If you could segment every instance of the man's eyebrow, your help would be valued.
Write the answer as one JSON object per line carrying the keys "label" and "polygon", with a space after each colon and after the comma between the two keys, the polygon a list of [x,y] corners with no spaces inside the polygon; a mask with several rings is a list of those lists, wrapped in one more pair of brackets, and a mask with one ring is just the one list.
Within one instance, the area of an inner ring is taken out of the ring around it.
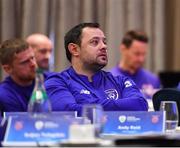
{"label": "man's eyebrow", "polygon": [[30,57],[21,61],[18,62],[20,63],[24,63],[30,60],[31,59],[35,57],[33,56]]}
{"label": "man's eyebrow", "polygon": [[107,38],[105,37],[101,37],[95,36],[90,39],[100,39],[107,40]]}
{"label": "man's eyebrow", "polygon": [[21,63],[19,64],[25,63],[30,59],[26,59],[18,62]]}
{"label": "man's eyebrow", "polygon": [[52,50],[52,48],[38,48],[38,50]]}

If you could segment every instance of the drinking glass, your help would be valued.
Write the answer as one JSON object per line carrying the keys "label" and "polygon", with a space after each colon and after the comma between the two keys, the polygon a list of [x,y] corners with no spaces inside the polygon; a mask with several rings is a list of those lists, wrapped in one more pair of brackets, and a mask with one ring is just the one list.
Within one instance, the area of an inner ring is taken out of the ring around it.
{"label": "drinking glass", "polygon": [[161,101],[160,109],[161,111],[165,111],[166,117],[166,125],[165,123],[166,127],[166,132],[173,132],[175,131],[177,126],[178,126],[178,110],[177,105],[175,101]]}
{"label": "drinking glass", "polygon": [[102,131],[104,120],[103,122],[104,116],[104,112],[102,106],[98,104],[85,104],[83,107],[82,116],[84,120],[84,124],[93,124],[95,128],[95,136],[98,137],[100,136],[100,134]]}

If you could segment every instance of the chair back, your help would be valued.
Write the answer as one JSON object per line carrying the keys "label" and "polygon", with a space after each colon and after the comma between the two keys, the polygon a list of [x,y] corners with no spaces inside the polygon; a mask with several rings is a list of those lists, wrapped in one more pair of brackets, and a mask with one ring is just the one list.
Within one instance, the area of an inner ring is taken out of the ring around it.
{"label": "chair back", "polygon": [[177,104],[179,116],[179,121],[178,125],[180,125],[180,91],[178,89],[172,88],[165,88],[163,89],[162,89],[158,91],[154,94],[152,98],[154,109],[155,111],[159,111],[160,107],[161,101],[175,101]]}

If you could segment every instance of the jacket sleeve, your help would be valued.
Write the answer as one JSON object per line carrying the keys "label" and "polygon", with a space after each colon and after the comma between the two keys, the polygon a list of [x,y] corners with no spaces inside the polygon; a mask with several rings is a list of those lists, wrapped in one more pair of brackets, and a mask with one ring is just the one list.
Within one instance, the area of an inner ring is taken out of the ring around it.
{"label": "jacket sleeve", "polygon": [[148,105],[147,102],[143,96],[143,95],[140,91],[136,85],[133,81],[126,77],[124,77],[122,82],[122,87],[123,91],[122,96],[123,99],[122,104],[120,102],[121,108],[122,109],[123,109],[123,105],[127,107],[127,108],[131,108],[133,110],[142,111],[140,110],[145,111],[149,110],[148,109]]}
{"label": "jacket sleeve", "polygon": [[4,88],[0,87],[0,110],[3,112],[18,112],[27,111],[27,105],[24,105],[26,100],[24,101],[22,98],[21,100],[21,96],[12,89],[14,88],[10,88],[8,87]]}
{"label": "jacket sleeve", "polygon": [[46,80],[45,83],[45,87],[49,98],[52,106],[52,110],[55,111],[76,111],[80,112],[82,108],[82,105],[76,103],[76,101],[74,97],[70,91],[69,90],[67,86],[67,83],[64,81],[65,80],[59,77],[57,79],[56,77],[52,77],[52,78]]}
{"label": "jacket sleeve", "polygon": [[117,84],[118,86],[121,90],[121,98],[120,98],[116,100],[110,100],[106,99],[102,100],[102,98],[99,103],[102,104],[105,110],[112,110],[129,111],[146,111],[148,110],[148,106],[147,102],[144,98],[142,94],[134,82],[130,79],[126,77],[122,76],[118,77],[116,77],[119,83]]}

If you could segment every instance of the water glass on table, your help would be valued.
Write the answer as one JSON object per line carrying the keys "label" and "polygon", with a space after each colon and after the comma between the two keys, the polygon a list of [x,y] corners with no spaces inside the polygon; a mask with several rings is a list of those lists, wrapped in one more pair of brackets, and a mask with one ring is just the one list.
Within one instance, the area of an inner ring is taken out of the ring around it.
{"label": "water glass on table", "polygon": [[93,124],[95,128],[95,136],[98,137],[99,137],[100,133],[102,132],[104,116],[104,112],[102,106],[97,104],[85,104],[83,107],[82,116],[84,119],[84,124]]}
{"label": "water glass on table", "polygon": [[174,101],[161,101],[160,108],[161,111],[165,111],[166,117],[165,128],[166,126],[166,132],[175,132],[176,129],[178,125],[178,121],[179,117],[178,112],[177,103]]}

